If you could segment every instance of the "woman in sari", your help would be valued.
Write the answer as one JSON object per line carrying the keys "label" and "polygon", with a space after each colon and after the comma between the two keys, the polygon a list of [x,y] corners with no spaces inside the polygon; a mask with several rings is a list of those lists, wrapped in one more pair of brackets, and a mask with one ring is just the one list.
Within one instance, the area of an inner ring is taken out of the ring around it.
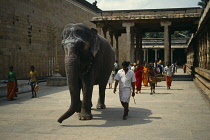
{"label": "woman in sari", "polygon": [[149,73],[148,71],[149,75],[149,81],[151,89],[151,91],[150,95],[153,95],[151,94],[155,93],[155,89],[156,77],[156,72],[153,64],[151,63],[149,67]]}
{"label": "woman in sari", "polygon": [[10,66],[9,69],[10,71],[8,73],[8,82],[7,86],[8,92],[7,93],[7,97],[9,100],[13,100],[15,96],[16,98],[17,96],[16,92],[17,86],[16,72],[14,71],[13,70],[13,66]]}
{"label": "woman in sari", "polygon": [[143,68],[145,67],[141,66],[141,64],[139,60],[138,59],[136,68],[135,71],[136,81],[135,85],[136,83],[136,90],[137,90],[136,94],[141,93],[141,88],[142,84],[141,86],[142,80],[142,76]]}
{"label": "woman in sari", "polygon": [[143,69],[142,78],[143,83],[146,88],[148,86],[149,74],[148,72],[149,70],[147,63],[145,63],[145,65]]}

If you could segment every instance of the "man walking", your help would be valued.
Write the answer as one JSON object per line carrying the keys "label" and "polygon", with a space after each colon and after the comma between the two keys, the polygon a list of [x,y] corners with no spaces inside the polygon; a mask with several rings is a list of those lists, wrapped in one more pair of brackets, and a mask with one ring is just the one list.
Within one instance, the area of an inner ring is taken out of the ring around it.
{"label": "man walking", "polygon": [[129,63],[129,62],[124,61],[122,64],[123,69],[119,70],[116,75],[115,78],[114,94],[116,92],[116,88],[117,88],[119,82],[119,95],[121,103],[124,108],[123,120],[126,120],[126,116],[127,116],[129,111],[128,107],[129,109],[129,104],[131,93],[131,88],[132,90],[132,95],[134,98],[135,94],[135,80],[136,82],[135,73],[133,71],[128,69]]}
{"label": "man walking", "polygon": [[172,81],[172,77],[173,73],[172,67],[171,67],[169,62],[166,63],[166,68],[165,66],[164,70],[166,74],[165,78],[166,76],[166,83],[167,89],[170,89]]}

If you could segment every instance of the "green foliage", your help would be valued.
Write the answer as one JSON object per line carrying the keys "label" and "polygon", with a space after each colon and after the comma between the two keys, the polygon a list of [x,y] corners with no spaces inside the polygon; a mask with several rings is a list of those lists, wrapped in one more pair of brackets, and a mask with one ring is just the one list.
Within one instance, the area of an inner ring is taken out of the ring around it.
{"label": "green foliage", "polygon": [[164,37],[164,33],[162,32],[148,32],[144,34],[143,38],[163,38]]}
{"label": "green foliage", "polygon": [[[191,36],[191,32],[189,31],[175,31],[171,36],[171,38],[186,38]],[[164,38],[164,32],[148,32],[144,34],[143,38]]]}

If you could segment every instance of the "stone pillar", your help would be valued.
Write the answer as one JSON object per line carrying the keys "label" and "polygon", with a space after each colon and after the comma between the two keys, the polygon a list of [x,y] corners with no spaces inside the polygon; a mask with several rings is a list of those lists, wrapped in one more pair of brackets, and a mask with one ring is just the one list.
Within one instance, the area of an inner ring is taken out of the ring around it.
{"label": "stone pillar", "polygon": [[55,53],[55,67],[54,72],[55,72],[52,77],[48,77],[47,80],[47,86],[65,86],[67,85],[67,81],[66,77],[62,77],[59,73],[58,57],[58,51],[57,46],[58,48],[57,41],[57,34],[58,32],[57,27],[54,27],[53,35],[54,39]]}
{"label": "stone pillar", "polygon": [[173,53],[174,49],[171,49],[171,65],[173,62]]}
{"label": "stone pillar", "polygon": [[207,33],[208,32],[204,33],[204,69],[207,69],[207,62],[208,64],[207,59]]}
{"label": "stone pillar", "polygon": [[201,39],[199,39],[198,42],[198,49],[199,53],[198,62],[199,65],[197,66],[201,68]]}
{"label": "stone pillar", "polygon": [[98,23],[97,22],[96,27],[98,34],[102,35],[103,37],[102,33],[102,29],[104,26],[104,24],[102,23]]}
{"label": "stone pillar", "polygon": [[113,48],[113,32],[111,31],[109,31],[110,40],[110,44],[112,45]]}
{"label": "stone pillar", "polygon": [[126,50],[125,50],[127,53],[127,61],[131,61],[132,59],[131,55],[132,57],[131,50],[131,27],[134,26],[134,23],[124,23],[122,24],[124,28],[125,27],[126,27],[127,41],[126,46]]}
{"label": "stone pillar", "polygon": [[115,59],[119,61],[119,44],[118,40],[119,36],[118,34],[114,34],[115,39],[116,43],[115,50]]}
{"label": "stone pillar", "polygon": [[204,56],[204,35],[202,35],[201,38],[201,68],[204,68],[204,60],[203,62],[204,58],[203,60]]}
{"label": "stone pillar", "polygon": [[155,60],[158,60],[157,53],[158,49],[154,49],[155,51]]}
{"label": "stone pillar", "polygon": [[171,50],[170,52],[171,48],[171,41],[169,27],[171,24],[171,22],[161,22],[161,26],[165,27],[164,28],[164,62],[166,65],[166,62],[171,62],[171,57],[170,56]]}
{"label": "stone pillar", "polygon": [[142,33],[141,30],[140,32],[138,28],[136,31],[136,60],[138,60],[143,61],[142,50]]}
{"label": "stone pillar", "polygon": [[134,32],[135,31],[131,30],[131,61],[132,63],[135,62],[135,57],[136,57],[135,53],[134,42]]}
{"label": "stone pillar", "polygon": [[107,34],[106,36],[107,30],[104,26],[102,29],[103,33],[103,37],[107,39]]}
{"label": "stone pillar", "polygon": [[135,52],[136,56],[136,60],[134,61],[140,60],[140,44],[139,40],[140,42],[139,37],[139,31],[137,29],[136,34],[136,54]]}
{"label": "stone pillar", "polygon": [[148,62],[148,50],[147,49],[143,49],[144,53],[144,58],[142,59],[146,62]]}
{"label": "stone pillar", "polygon": [[208,29],[207,34],[207,69],[210,70],[210,29]]}
{"label": "stone pillar", "polygon": [[139,60],[143,61],[141,60],[143,60],[142,51],[142,44],[143,32],[140,31],[139,34],[140,32],[139,37],[139,53],[140,57],[139,55]]}

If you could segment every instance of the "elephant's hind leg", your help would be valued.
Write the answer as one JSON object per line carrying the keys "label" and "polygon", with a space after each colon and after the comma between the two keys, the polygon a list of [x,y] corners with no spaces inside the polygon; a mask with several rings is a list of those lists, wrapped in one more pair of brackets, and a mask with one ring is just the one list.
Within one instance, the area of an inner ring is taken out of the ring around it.
{"label": "elephant's hind leg", "polygon": [[105,103],[105,94],[106,84],[102,84],[104,85],[99,84],[99,97],[98,102],[96,108],[99,109],[105,109],[106,108]]}

